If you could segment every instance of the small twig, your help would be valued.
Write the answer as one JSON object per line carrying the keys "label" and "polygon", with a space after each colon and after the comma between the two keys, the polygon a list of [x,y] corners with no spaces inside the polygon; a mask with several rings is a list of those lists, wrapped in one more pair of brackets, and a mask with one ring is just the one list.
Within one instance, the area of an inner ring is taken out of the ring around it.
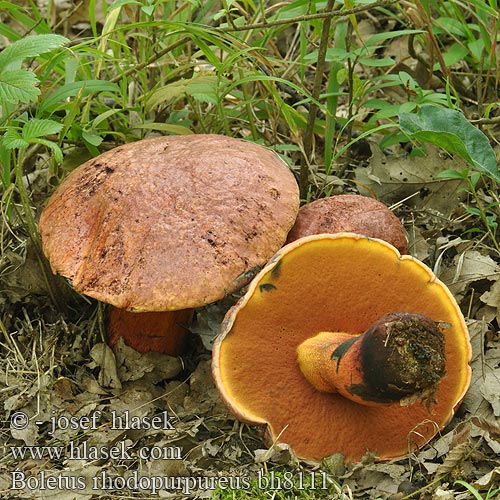
{"label": "small twig", "polygon": [[378,0],[380,1],[364,5],[363,5],[350,9],[345,9],[334,12],[327,8],[322,13],[311,14],[285,19],[270,21],[265,21],[249,25],[231,27],[215,28],[215,30],[232,31],[245,31],[292,24],[314,20],[324,19],[341,18],[347,17],[379,7],[385,7],[398,2],[395,0]]}
{"label": "small twig", "polygon": [[118,75],[111,79],[111,82],[115,83],[119,82],[123,78],[129,76],[142,70],[156,62],[160,58],[172,51],[178,47],[183,45],[192,38],[188,36],[185,36],[161,50],[157,52],[146,61],[130,68],[124,72]]}
{"label": "small twig", "polygon": [[497,117],[489,118],[470,119],[470,122],[474,124],[479,125],[496,124],[500,123],[500,116],[495,116]]}

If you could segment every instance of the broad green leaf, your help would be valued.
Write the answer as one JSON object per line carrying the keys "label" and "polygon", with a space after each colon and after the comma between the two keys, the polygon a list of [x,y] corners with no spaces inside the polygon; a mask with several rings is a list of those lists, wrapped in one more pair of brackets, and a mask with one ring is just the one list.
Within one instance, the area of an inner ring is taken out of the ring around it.
{"label": "broad green leaf", "polygon": [[54,34],[42,34],[38,35],[30,35],[20,39],[6,46],[0,54],[0,72],[4,71],[11,64],[24,61],[25,59],[39,56],[63,45],[68,42],[68,39],[60,35]]}
{"label": "broad green leaf", "polygon": [[61,123],[52,120],[46,119],[41,119],[33,118],[24,124],[22,131],[22,136],[25,140],[30,141],[33,139],[43,137],[48,135],[55,134],[59,133],[63,126]]}
{"label": "broad green leaf", "polygon": [[468,52],[461,44],[456,43],[451,45],[443,55],[444,60],[447,66],[451,66],[461,61],[467,56]]}
{"label": "broad green leaf", "polygon": [[411,137],[419,141],[431,143],[440,147],[451,154],[457,154],[467,161],[478,171],[497,181],[500,181],[496,156],[486,136],[469,122],[460,111],[448,109],[431,105],[426,105],[421,107],[418,113],[399,113],[400,125],[401,129]]}
{"label": "broad green leaf", "polygon": [[15,103],[21,102],[24,103],[28,103],[36,100],[40,93],[40,91],[37,86],[39,82],[34,73],[19,68],[18,70],[0,71],[0,101],[4,100],[8,102]]}
{"label": "broad green leaf", "polygon": [[93,146],[97,147],[102,143],[103,139],[101,136],[91,131],[83,130],[82,133],[82,138],[88,143]]}
{"label": "broad green leaf", "polygon": [[437,177],[449,179],[453,178],[456,179],[462,180],[466,180],[468,176],[468,169],[465,170],[461,172],[453,169],[448,169],[438,173]]}

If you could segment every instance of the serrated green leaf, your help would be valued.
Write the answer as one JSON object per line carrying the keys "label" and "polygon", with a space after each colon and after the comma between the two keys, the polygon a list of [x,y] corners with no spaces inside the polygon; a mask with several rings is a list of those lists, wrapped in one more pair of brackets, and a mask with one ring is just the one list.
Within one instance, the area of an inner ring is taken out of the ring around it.
{"label": "serrated green leaf", "polygon": [[414,139],[436,145],[440,147],[451,154],[456,154],[463,158],[478,171],[500,182],[500,177],[495,153],[490,144],[485,134],[471,124],[460,111],[440,107],[432,105],[426,105],[421,107],[418,113],[399,113],[400,126],[402,130]]}
{"label": "serrated green leaf", "polygon": [[61,35],[53,34],[37,34],[26,36],[6,46],[0,54],[0,73],[12,64],[21,62],[28,58],[36,57],[42,54],[49,52],[54,49],[63,46],[69,40]]}
{"label": "serrated green leaf", "polygon": [[40,91],[37,86],[39,82],[34,73],[21,69],[13,70],[0,72],[0,100],[4,100],[11,103],[16,103],[20,102],[24,103],[28,103],[36,100],[40,93]]}
{"label": "serrated green leaf", "polygon": [[5,148],[10,150],[14,149],[27,148],[30,144],[25,140],[24,140],[20,134],[17,129],[12,127],[7,129],[2,139],[2,144]]}
{"label": "serrated green leaf", "polygon": [[186,93],[186,85],[185,80],[180,80],[175,82],[168,84],[157,89],[147,98],[146,105],[146,110],[149,111],[153,109],[158,105],[164,102],[167,102],[180,96]]}
{"label": "serrated green leaf", "polygon": [[62,151],[58,145],[52,141],[40,138],[35,138],[32,142],[44,145],[46,147],[50,150],[53,156],[57,163],[62,163],[63,161],[63,156]]}
{"label": "serrated green leaf", "polygon": [[63,126],[61,123],[52,120],[46,119],[39,119],[35,118],[30,120],[23,126],[22,133],[22,137],[29,142],[31,140],[53,134],[59,133]]}

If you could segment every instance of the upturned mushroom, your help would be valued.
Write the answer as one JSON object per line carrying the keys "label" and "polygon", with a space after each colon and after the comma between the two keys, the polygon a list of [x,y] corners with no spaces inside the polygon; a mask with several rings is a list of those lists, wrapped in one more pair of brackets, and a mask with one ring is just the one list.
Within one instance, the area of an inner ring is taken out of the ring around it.
{"label": "upturned mushroom", "polygon": [[347,461],[359,461],[369,451],[379,459],[401,458],[415,448],[421,448],[450,420],[470,384],[470,342],[463,315],[448,289],[427,266],[408,255],[403,256],[391,245],[383,241],[350,233],[309,235],[283,247],[252,281],[245,296],[228,312],[213,347],[213,374],[221,398],[237,418],[246,423],[267,427],[266,442],[288,442],[300,458],[318,461],[333,453],[342,453]]}
{"label": "upturned mushroom", "polygon": [[307,235],[326,233],[350,232],[384,240],[396,247],[401,254],[408,254],[408,249],[406,235],[402,223],[390,209],[382,202],[365,196],[354,194],[342,194],[316,200],[302,206],[299,211],[295,222],[287,237],[287,244]]}
{"label": "upturned mushroom", "polygon": [[276,154],[264,147],[245,141],[217,135],[191,135],[152,138],[117,147],[85,163],[70,173],[53,194],[41,215],[39,225],[43,250],[54,272],[66,277],[78,292],[112,305],[109,323],[111,344],[122,336],[126,343],[142,353],[151,350],[173,354],[181,352],[193,308],[213,302],[245,285],[255,273],[282,245],[298,211],[299,199],[297,183],[288,167]]}

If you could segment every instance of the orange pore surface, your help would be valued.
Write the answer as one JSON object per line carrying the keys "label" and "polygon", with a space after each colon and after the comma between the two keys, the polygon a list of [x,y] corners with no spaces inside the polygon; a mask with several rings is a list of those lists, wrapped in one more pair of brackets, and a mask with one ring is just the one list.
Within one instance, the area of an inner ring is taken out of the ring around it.
{"label": "orange pore surface", "polygon": [[[268,425],[269,439],[290,444],[300,458],[319,460],[335,452],[343,453],[347,461],[359,461],[368,450],[383,459],[400,457],[429,441],[449,420],[467,390],[470,380],[469,360],[471,353],[468,333],[462,314],[449,291],[426,266],[409,256],[400,256],[396,249],[385,242],[347,233],[320,235],[307,237],[285,246],[254,280],[244,298],[229,312],[213,350],[213,372],[221,397],[238,418],[249,423]],[[424,314],[437,321],[449,324],[444,330],[446,349],[446,375],[441,381],[436,396],[437,403],[427,407],[419,402],[407,407],[396,404],[380,406],[362,406],[335,394],[324,393],[317,390],[305,379],[296,362],[296,348],[300,343],[322,331],[339,331],[360,334],[385,313],[403,311]]]}

